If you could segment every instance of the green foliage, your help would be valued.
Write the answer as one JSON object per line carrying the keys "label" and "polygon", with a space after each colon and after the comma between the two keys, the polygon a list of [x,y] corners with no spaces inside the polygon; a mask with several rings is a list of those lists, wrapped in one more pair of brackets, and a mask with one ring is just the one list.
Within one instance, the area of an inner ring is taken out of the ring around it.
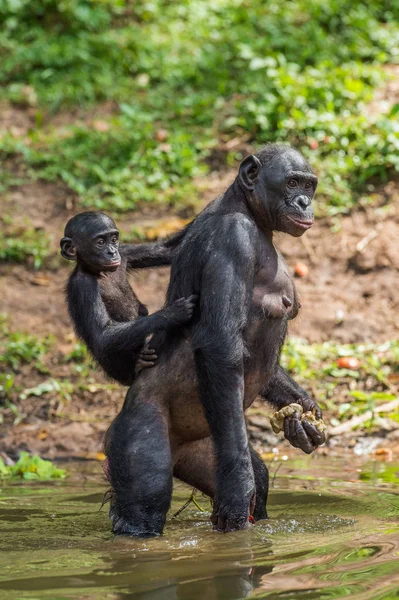
{"label": "green foliage", "polygon": [[19,332],[9,332],[3,321],[0,331],[0,364],[10,367],[15,371],[19,370],[21,364],[33,364],[39,371],[43,370],[42,360],[44,356],[48,351],[52,343],[52,337],[39,338],[35,336]]}
{"label": "green foliage", "polygon": [[69,401],[71,400],[71,392],[73,391],[73,387],[72,383],[67,380],[61,381],[51,378],[44,381],[38,385],[32,388],[26,388],[19,396],[19,400],[24,400],[29,397],[32,396],[40,397],[47,394],[55,393],[60,400]]}
{"label": "green foliage", "polygon": [[11,466],[6,466],[0,457],[0,478],[7,478],[29,480],[38,480],[45,481],[55,479],[64,479],[66,476],[66,470],[57,468],[51,461],[41,459],[38,455],[31,456],[26,452],[21,452],[20,457],[16,464]]}
{"label": "green foliage", "polygon": [[[332,342],[327,342],[320,344],[310,344],[300,339],[293,338],[288,340],[284,348],[282,358],[282,364],[307,388],[312,385],[313,391],[326,407],[333,411],[334,418],[332,422],[346,419],[373,409],[379,404],[389,402],[395,398],[389,378],[391,374],[396,374],[399,361],[399,341],[392,341],[381,344],[348,344],[342,345]],[[352,357],[358,360],[359,365],[357,369],[340,368],[337,363],[338,359],[343,357]],[[334,403],[334,395],[345,400],[338,405]],[[394,420],[394,415],[385,415]]]}
{"label": "green foliage", "polygon": [[8,230],[0,231],[0,261],[19,263],[24,263],[37,269],[43,266],[46,260],[51,255],[50,245],[50,241],[47,235],[43,230],[31,228],[27,228],[22,230]]}
{"label": "green foliage", "polygon": [[[366,182],[383,181],[399,168],[399,134],[396,109],[382,117],[367,117],[366,105],[385,76],[381,65],[399,61],[399,3],[380,0],[346,2],[342,0],[288,1],[204,0],[129,2],[122,0],[36,0],[0,0],[1,95],[19,105],[37,106],[37,126],[24,141],[5,136],[0,143],[3,157],[20,153],[37,174],[46,179],[62,178],[79,195],[84,205],[93,205],[101,209],[128,210],[139,201],[183,201],[194,194],[193,178],[207,169],[204,161],[215,148],[231,138],[242,137],[258,143],[283,140],[295,144],[309,156],[321,176],[320,195],[325,209],[334,214],[351,209]],[[88,122],[63,127],[62,132],[41,129],[42,114],[67,106],[87,107],[104,100],[112,100],[120,106],[99,128]],[[226,152],[224,159],[218,151],[218,161],[229,163],[241,155]],[[168,133],[164,141],[156,133],[162,129]]]}
{"label": "green foliage", "polygon": [[96,368],[94,361],[87,347],[84,343],[79,342],[74,345],[74,349],[63,358],[66,363],[71,363],[73,368],[76,373],[83,377],[88,377],[91,371]]}
{"label": "green foliage", "polygon": [[394,464],[392,465],[382,462],[375,461],[372,466],[372,470],[364,468],[361,472],[359,477],[362,481],[366,481],[371,482],[375,485],[382,483],[392,483],[397,485],[399,482],[398,466]]}

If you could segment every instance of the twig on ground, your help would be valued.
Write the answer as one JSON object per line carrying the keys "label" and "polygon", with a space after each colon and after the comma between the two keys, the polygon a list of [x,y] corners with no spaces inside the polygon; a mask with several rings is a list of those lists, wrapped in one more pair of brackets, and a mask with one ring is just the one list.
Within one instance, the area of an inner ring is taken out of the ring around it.
{"label": "twig on ground", "polygon": [[339,435],[346,432],[350,431],[356,427],[373,418],[373,415],[386,412],[390,412],[394,410],[399,407],[399,398],[396,399],[367,411],[361,415],[353,417],[353,418],[337,426],[328,429],[328,435],[331,436]]}
{"label": "twig on ground", "polygon": [[186,501],[182,507],[180,508],[173,514],[172,519],[173,519],[177,517],[192,503],[195,505],[200,512],[205,512],[205,511],[198,503],[195,498],[196,492],[197,494],[197,489],[193,488],[190,498]]}
{"label": "twig on ground", "polygon": [[362,253],[370,242],[380,233],[376,230],[372,230],[356,244],[356,251],[360,253]]}

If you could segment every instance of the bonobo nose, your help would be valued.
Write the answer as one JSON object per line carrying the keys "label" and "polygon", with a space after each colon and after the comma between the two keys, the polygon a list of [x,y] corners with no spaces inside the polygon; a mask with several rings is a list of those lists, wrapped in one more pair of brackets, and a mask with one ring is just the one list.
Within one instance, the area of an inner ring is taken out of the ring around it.
{"label": "bonobo nose", "polygon": [[296,197],[295,202],[302,210],[304,210],[311,204],[311,200],[308,196],[304,195],[301,195]]}

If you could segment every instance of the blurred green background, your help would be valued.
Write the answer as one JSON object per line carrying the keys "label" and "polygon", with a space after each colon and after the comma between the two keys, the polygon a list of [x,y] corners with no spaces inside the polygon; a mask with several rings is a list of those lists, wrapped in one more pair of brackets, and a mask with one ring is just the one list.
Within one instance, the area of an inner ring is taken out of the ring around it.
{"label": "blurred green background", "polygon": [[[248,0],[201,0],[136,2],[127,0],[0,0],[0,96],[18,106],[29,106],[36,122],[27,134],[3,133],[0,142],[1,158],[18,157],[34,176],[49,180],[61,179],[78,194],[80,205],[115,211],[130,210],[138,201],[183,203],[197,194],[193,178],[215,167],[232,164],[241,157],[239,150],[231,150],[228,141],[237,138],[257,144],[280,139],[294,144],[310,157],[321,179],[319,209],[330,214],[346,212],[378,182],[385,181],[399,168],[399,146],[398,103],[383,114],[369,106],[374,92],[390,74],[384,66],[399,63],[399,1],[291,0],[270,1]],[[73,109],[100,110],[105,106],[101,119],[93,122],[74,117]],[[51,116],[67,109],[72,112],[61,128],[52,125]],[[13,181],[13,175],[3,165],[2,188]]]}

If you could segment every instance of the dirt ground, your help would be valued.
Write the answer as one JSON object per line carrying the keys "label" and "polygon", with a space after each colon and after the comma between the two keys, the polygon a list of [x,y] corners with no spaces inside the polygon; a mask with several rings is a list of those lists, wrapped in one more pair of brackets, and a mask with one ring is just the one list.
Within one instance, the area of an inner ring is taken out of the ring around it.
{"label": "dirt ground", "polygon": [[[376,195],[372,207],[362,208],[336,223],[325,219],[318,220],[310,232],[300,239],[276,234],[276,242],[294,273],[297,263],[304,263],[309,269],[308,276],[296,280],[302,307],[299,317],[292,324],[290,333],[312,342],[335,340],[345,343],[358,342],[382,342],[399,337],[398,307],[399,302],[399,184],[391,182]],[[22,448],[47,456],[64,456],[68,455],[95,456],[100,449],[103,433],[123,401],[124,389],[117,385],[110,385],[104,390],[105,378],[98,372],[90,387],[66,404],[33,397],[24,401],[24,419],[12,428],[8,423],[0,427],[0,449],[12,453]],[[0,311],[9,314],[9,325],[12,330],[25,331],[41,336],[51,334],[56,338],[50,376],[63,379],[71,376],[70,367],[62,362],[62,357],[71,351],[75,340],[64,302],[63,289],[69,273],[68,266],[56,259],[52,269],[33,271],[22,266],[0,265]],[[55,253],[65,224],[74,211],[75,199],[64,186],[40,182],[33,182],[11,190],[0,201],[2,214],[13,213],[21,223],[28,219],[35,227],[42,228],[52,236]],[[153,311],[162,305],[169,275],[169,269],[155,269],[135,273],[131,281],[140,298]],[[160,215],[148,210],[120,216],[118,223],[125,233],[134,226],[150,227],[160,230],[178,226],[180,221],[170,214]],[[234,172],[212,174],[204,194],[204,205],[225,188],[234,176]],[[26,387],[32,387],[44,379],[25,365],[16,379]],[[266,444],[278,443],[266,431]]]}
{"label": "dirt ground", "polygon": [[[330,340],[344,343],[383,342],[399,338],[399,182],[391,181],[374,192],[371,204],[360,203],[357,210],[341,219],[318,219],[311,231],[298,240],[281,234],[275,235],[275,241],[293,272],[299,263],[308,267],[308,276],[297,278],[297,286],[302,305],[298,318],[291,324],[290,333],[312,343]],[[16,423],[11,412],[0,427],[0,451],[16,454],[21,449],[38,452],[43,456],[68,456],[97,457],[104,432],[123,402],[125,389],[106,380],[100,372],[90,373],[85,389],[71,392],[71,399],[62,398],[58,393],[25,399],[20,405],[21,414]],[[64,359],[76,342],[65,306],[63,291],[71,265],[55,257],[46,270],[35,271],[20,265],[0,264],[0,313],[8,313],[8,326],[13,331],[23,331],[40,336],[52,334],[56,340],[45,362],[50,374],[44,376],[25,364],[16,375],[16,384],[24,388],[33,387],[49,378],[76,383],[79,379],[70,364],[66,364]],[[30,182],[11,188],[0,197],[0,215],[13,217],[14,224],[42,229],[51,236],[55,256],[65,223],[78,210],[76,197],[64,184],[27,180]],[[133,227],[165,234],[181,227],[189,215],[186,210],[180,214],[166,209],[144,207],[116,218],[124,239],[128,241]],[[135,273],[131,282],[141,300],[153,311],[162,305],[169,276],[169,269],[154,269]],[[76,121],[89,122],[97,129],[101,126],[103,118],[118,109],[113,103],[105,103],[89,113],[80,111],[50,117],[44,126],[56,127],[62,137],[64,126]],[[0,131],[10,131],[16,136],[25,136],[35,119],[34,111],[0,104]],[[391,66],[386,68],[391,78],[377,93],[369,108],[370,115],[386,112],[398,99],[399,66]],[[235,170],[215,171],[197,183],[202,192],[201,208],[226,189],[235,176]],[[253,436],[267,448],[282,443],[262,420],[251,417]],[[17,161],[11,165],[17,175],[26,176],[23,166]],[[240,148],[250,150],[242,140],[238,140]],[[282,442],[283,451],[292,450],[286,442]]]}

